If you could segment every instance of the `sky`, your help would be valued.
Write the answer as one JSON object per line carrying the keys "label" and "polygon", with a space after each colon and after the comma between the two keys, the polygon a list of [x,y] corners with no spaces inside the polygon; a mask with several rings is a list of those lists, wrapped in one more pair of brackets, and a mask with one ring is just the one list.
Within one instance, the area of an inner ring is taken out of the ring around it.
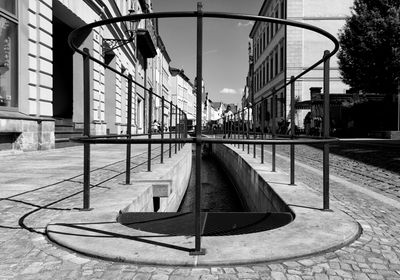
{"label": "sky", "polygon": [[[253,22],[225,19],[216,19],[204,18],[203,35],[203,78],[206,90],[209,94],[209,98],[214,102],[221,102],[240,104],[248,70],[248,41]],[[159,31],[171,60],[170,66],[183,70],[193,83],[196,75],[196,18],[172,18],[170,19],[159,19]],[[203,0],[203,11],[236,13],[258,15],[263,0]],[[197,10],[197,1],[191,0],[152,0],[153,12],[190,11]]]}

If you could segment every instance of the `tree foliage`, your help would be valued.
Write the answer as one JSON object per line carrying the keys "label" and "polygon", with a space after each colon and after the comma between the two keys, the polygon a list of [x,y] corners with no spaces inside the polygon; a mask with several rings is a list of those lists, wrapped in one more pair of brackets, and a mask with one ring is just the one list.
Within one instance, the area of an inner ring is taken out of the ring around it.
{"label": "tree foliage", "polygon": [[341,47],[338,55],[340,72],[342,76],[343,81],[354,89],[368,92],[392,94],[397,92],[397,81],[400,76],[400,0],[355,0],[352,10],[352,15],[346,20],[346,24],[339,34],[339,39]]}

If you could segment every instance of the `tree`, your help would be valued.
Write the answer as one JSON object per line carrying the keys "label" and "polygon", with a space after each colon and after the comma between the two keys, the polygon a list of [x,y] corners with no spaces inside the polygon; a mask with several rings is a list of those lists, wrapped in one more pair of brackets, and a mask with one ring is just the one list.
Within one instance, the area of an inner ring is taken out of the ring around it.
{"label": "tree", "polygon": [[355,0],[352,10],[352,15],[346,20],[346,24],[339,34],[339,39],[341,48],[338,54],[340,71],[343,81],[354,89],[365,92],[382,93],[391,95],[397,92],[397,83],[400,76],[400,0]]}

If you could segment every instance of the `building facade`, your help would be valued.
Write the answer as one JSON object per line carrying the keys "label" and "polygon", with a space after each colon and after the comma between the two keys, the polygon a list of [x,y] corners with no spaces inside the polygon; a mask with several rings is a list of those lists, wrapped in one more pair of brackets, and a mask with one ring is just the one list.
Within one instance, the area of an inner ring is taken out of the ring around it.
{"label": "building facade", "polygon": [[[330,41],[322,36],[310,31],[295,27],[288,27],[278,24],[257,22],[251,31],[250,36],[252,47],[252,64],[253,70],[247,78],[251,80],[250,95],[253,102],[259,104],[254,111],[256,126],[261,122],[261,106],[264,106],[264,117],[268,125],[272,117],[272,91],[284,84],[284,81],[289,81],[291,76],[295,76],[322,58],[324,50],[330,50],[334,47]],[[258,15],[297,21],[313,25],[321,28],[336,36],[345,23],[346,17],[350,15],[350,9],[354,0],[342,0],[333,2],[326,0],[265,0]],[[310,99],[310,87],[322,87],[323,77],[323,70],[321,65],[298,80],[295,84],[295,91],[296,99],[300,101]],[[275,116],[277,120],[287,119],[290,111],[290,88],[284,88],[276,93],[277,98]],[[330,66],[331,88],[331,93],[345,93],[348,87],[341,81],[336,57],[332,57]],[[306,112],[297,112],[296,124],[302,127],[302,120]]]}
{"label": "building facade", "polygon": [[[79,1],[57,0],[5,0],[0,2],[0,150],[37,150],[54,148],[57,142],[67,141],[70,136],[81,135],[83,126],[83,59],[81,55],[72,51],[69,47],[67,39],[70,32],[83,25],[100,20],[132,14],[151,13],[153,8],[150,0],[85,0]],[[130,33],[126,23],[117,23],[96,28],[91,32],[80,39],[80,48],[88,48],[91,55],[119,72],[133,77],[133,99],[128,101],[128,83],[125,78],[94,62],[90,61],[91,131],[92,135],[127,133],[128,102],[132,102],[132,133],[148,133],[148,118],[161,118],[161,102],[156,98],[149,104],[149,94],[142,87],[150,88],[168,102],[174,98],[169,64],[171,60],[158,32],[158,22],[154,19],[143,19],[138,22],[134,33]],[[186,76],[184,91],[177,94],[182,109],[193,110],[192,102],[193,88]],[[165,121],[168,122],[170,113],[167,107],[164,112]],[[123,44],[113,39],[129,39],[134,38]],[[153,116],[148,116],[149,106],[153,108]]]}

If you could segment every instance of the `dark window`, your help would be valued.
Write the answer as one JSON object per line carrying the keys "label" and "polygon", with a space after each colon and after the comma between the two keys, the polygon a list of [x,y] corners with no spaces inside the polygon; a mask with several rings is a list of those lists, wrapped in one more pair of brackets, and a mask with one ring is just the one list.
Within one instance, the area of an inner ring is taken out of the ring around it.
{"label": "dark window", "polygon": [[262,72],[262,85],[265,86],[265,63],[263,63]]}
{"label": "dark window", "polygon": [[269,73],[270,73],[269,68],[269,58],[267,58],[266,67],[266,74],[267,84],[270,80]]}
{"label": "dark window", "polygon": [[268,25],[266,29],[266,40],[267,40],[266,44],[268,45],[270,41],[270,31],[269,22]]}
{"label": "dark window", "polygon": [[278,52],[276,49],[275,54],[275,75],[279,74],[278,73],[278,68],[279,70],[278,65],[279,67],[278,62],[279,62],[278,57]]}
{"label": "dark window", "polygon": [[[18,72],[17,68],[18,62],[17,58],[18,54],[17,32],[18,28],[17,22],[12,21],[2,16],[2,13],[0,9],[0,107],[18,107],[17,80],[17,76]],[[14,7],[14,11],[16,5],[8,2],[16,2],[14,1],[0,1],[0,6],[2,9]]]}
{"label": "dark window", "polygon": [[273,56],[271,56],[270,61],[270,80],[274,79],[273,78]]}
{"label": "dark window", "polygon": [[284,44],[282,41],[280,48],[280,72],[284,71]]}
{"label": "dark window", "polygon": [[14,15],[16,15],[16,0],[1,0],[0,3],[0,9],[2,9]]}
{"label": "dark window", "polygon": [[285,19],[285,2],[286,1],[282,0],[280,4],[280,8],[281,12],[280,12],[281,14],[280,15],[282,19]]}
{"label": "dark window", "polygon": [[263,48],[262,48],[264,52],[266,45],[265,30],[264,28],[263,33]]}

